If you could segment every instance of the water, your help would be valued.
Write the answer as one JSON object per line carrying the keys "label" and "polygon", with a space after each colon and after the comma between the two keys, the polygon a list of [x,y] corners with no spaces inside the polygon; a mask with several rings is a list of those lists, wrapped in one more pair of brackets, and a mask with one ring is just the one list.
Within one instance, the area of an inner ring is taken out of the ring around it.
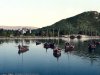
{"label": "water", "polygon": [[[36,42],[37,40],[11,40],[8,39],[4,40],[0,40],[0,75],[6,74],[10,74],[15,75],[13,74],[34,75],[100,75],[100,45],[98,45],[95,51],[91,52],[89,52],[87,46],[89,41],[81,42],[83,41],[76,41],[71,40],[71,43],[75,45],[75,49],[71,51],[65,52],[64,47],[65,41],[61,40],[39,40],[37,41],[43,42],[39,45],[36,45]],[[57,57],[56,58],[54,54],[53,56],[53,49],[45,49],[43,46],[43,45],[46,41],[51,42],[55,42],[57,46],[59,46],[61,49],[62,47],[61,56]],[[24,45],[28,45],[29,46],[29,50],[25,52],[19,54],[18,51],[18,47],[16,47],[20,44],[22,44],[22,41]]]}

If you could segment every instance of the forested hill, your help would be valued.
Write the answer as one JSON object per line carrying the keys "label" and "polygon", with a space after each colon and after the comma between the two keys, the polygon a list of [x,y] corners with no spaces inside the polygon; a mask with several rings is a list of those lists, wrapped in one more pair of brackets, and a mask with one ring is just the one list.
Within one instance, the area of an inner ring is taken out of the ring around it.
{"label": "forested hill", "polygon": [[70,31],[70,34],[85,34],[90,35],[92,32],[93,35],[98,34],[100,33],[100,13],[99,13],[96,11],[87,11],[89,12],[84,12],[75,16],[61,20],[57,22],[50,26],[45,27],[38,29],[39,33],[42,34],[46,33],[48,30],[48,34],[53,34],[51,32],[54,30],[56,33],[59,29],[60,32],[60,35],[64,35],[69,33]]}

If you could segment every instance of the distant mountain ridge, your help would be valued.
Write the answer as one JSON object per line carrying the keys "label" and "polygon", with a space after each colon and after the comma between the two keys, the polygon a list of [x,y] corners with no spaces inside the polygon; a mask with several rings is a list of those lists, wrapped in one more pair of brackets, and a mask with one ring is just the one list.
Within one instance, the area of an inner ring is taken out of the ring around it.
{"label": "distant mountain ridge", "polygon": [[16,30],[24,28],[29,29],[33,30],[31,29],[37,29],[37,27],[29,26],[0,26],[0,29],[11,30]]}

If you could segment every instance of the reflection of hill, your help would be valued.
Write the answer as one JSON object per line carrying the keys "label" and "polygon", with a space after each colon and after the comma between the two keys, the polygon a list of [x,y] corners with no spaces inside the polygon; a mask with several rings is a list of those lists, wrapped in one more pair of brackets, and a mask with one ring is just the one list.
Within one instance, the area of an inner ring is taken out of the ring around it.
{"label": "reflection of hill", "polygon": [[98,47],[93,51],[94,50],[90,51],[88,49],[88,45],[89,41],[85,42],[80,42],[76,43],[76,49],[75,47],[76,51],[73,52],[73,54],[81,57],[85,60],[89,60],[92,64],[96,61],[99,60],[100,62],[100,46],[96,46]]}

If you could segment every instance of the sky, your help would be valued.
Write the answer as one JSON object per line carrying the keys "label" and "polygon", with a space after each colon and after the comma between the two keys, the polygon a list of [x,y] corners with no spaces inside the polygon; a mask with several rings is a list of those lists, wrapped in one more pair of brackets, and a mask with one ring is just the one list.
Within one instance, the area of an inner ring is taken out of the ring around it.
{"label": "sky", "polygon": [[38,28],[54,24],[56,22],[62,19],[68,18],[83,12],[88,11],[96,11],[100,12],[100,0],[0,0],[0,25],[3,26],[29,26],[40,27]]}

